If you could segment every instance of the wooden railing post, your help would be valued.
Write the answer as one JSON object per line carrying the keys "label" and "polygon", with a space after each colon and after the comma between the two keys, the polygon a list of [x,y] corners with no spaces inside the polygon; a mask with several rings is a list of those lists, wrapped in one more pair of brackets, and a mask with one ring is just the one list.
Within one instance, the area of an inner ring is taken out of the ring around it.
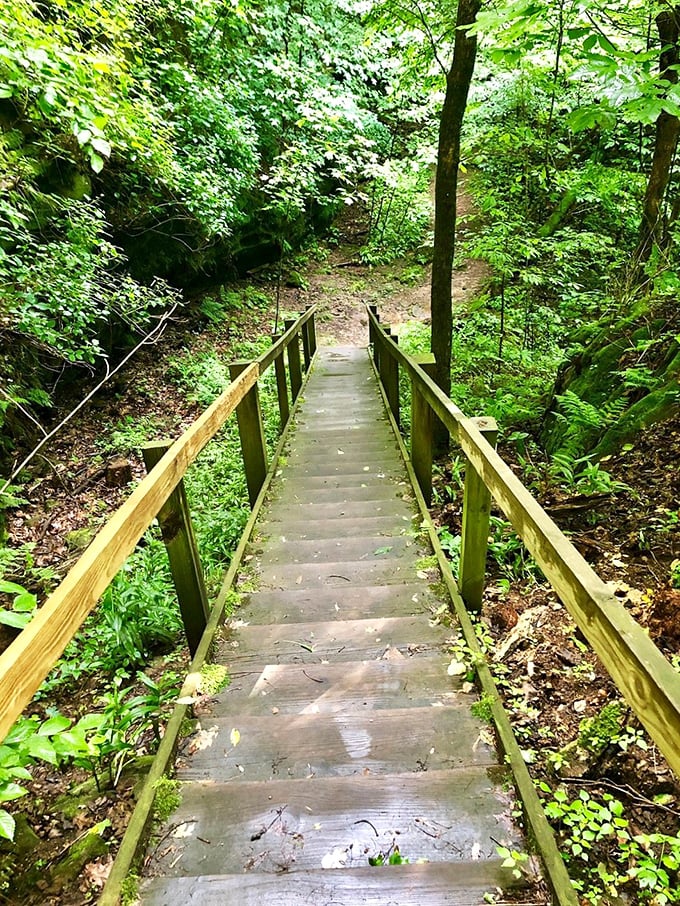
{"label": "wooden railing post", "polygon": [[[159,512],[157,517],[168,555],[171,573],[177,594],[186,637],[191,654],[195,654],[208,621],[210,609],[204,578],[183,481],[180,481]],[[142,447],[142,453],[147,472],[151,471],[172,444],[168,439],[148,443]]]}
{"label": "wooden railing post", "polygon": [[[469,611],[479,612],[482,606],[489,532],[491,497],[490,491],[468,460],[466,466],[463,504],[461,550],[459,574],[459,589]],[[495,449],[498,431],[496,421],[491,418],[472,419],[481,433],[493,448]]]}
{"label": "wooden railing post", "polygon": [[[285,363],[283,349],[274,362],[278,402],[280,417],[280,429],[282,432],[288,421],[290,412],[289,405]],[[281,334],[274,334],[271,341],[275,343],[280,339]]]}
{"label": "wooden railing post", "polygon": [[[244,465],[250,505],[254,506],[255,502],[264,483],[267,471],[267,456],[259,394],[257,382],[255,383],[236,408]],[[239,361],[230,364],[230,375],[233,382],[250,363],[245,361]]]}
{"label": "wooden railing post", "polygon": [[[381,377],[390,409],[398,427],[400,423],[399,373],[399,367],[397,359],[387,351],[381,360]],[[396,343],[398,343],[398,337],[390,332],[390,328],[386,327],[385,332],[388,337]]]}
{"label": "wooden railing post", "polygon": [[311,357],[313,358],[316,352],[317,344],[315,318],[314,314],[312,313],[308,321],[308,331],[310,350]]}
{"label": "wooden railing post", "polygon": [[[420,392],[417,380],[411,379],[411,461],[422,493],[427,505],[431,505],[432,495],[433,432],[434,414],[430,406]],[[435,359],[433,354],[424,354],[413,357],[415,363],[421,367],[432,378],[435,368]]]}
{"label": "wooden railing post", "polygon": [[[376,369],[379,370],[380,358],[380,344],[376,329],[370,321],[370,332],[369,337],[373,352],[373,359]],[[376,321],[381,320],[376,305],[371,305],[369,307],[375,317]]]}
{"label": "wooden railing post", "polygon": [[310,324],[308,320],[301,327],[301,331],[303,351],[303,356],[305,372],[309,371],[312,353],[311,352],[311,345],[309,331]]}
{"label": "wooden railing post", "polygon": [[[288,360],[291,388],[291,394],[293,402],[297,399],[302,385],[302,375],[300,357],[299,334],[296,334],[287,347],[288,353]],[[296,319],[286,319],[284,323],[287,330],[293,327],[296,323]]]}

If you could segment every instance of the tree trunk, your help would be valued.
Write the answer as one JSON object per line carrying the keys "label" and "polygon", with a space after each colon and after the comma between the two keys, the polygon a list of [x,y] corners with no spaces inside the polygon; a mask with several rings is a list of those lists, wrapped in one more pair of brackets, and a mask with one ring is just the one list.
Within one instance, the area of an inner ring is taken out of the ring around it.
{"label": "tree trunk", "polygon": [[[439,125],[438,157],[435,185],[435,213],[431,297],[431,325],[432,333],[431,348],[436,360],[435,379],[439,387],[449,395],[451,385],[452,281],[456,219],[456,200],[462,124],[475,62],[477,43],[475,36],[461,29],[474,23],[482,0],[459,0],[458,6],[453,60],[446,79],[446,92]],[[435,440],[438,449],[446,448],[447,433],[440,424]]]}
{"label": "tree trunk", "polygon": [[[667,243],[667,229],[662,207],[680,134],[680,119],[664,111],[657,118],[655,130],[655,143],[650,173],[645,195],[636,259],[639,270],[648,261],[654,247],[663,248]],[[678,82],[677,66],[680,59],[678,40],[680,33],[680,7],[676,6],[658,13],[656,23],[662,50],[660,60],[660,73],[662,78],[673,84]]]}

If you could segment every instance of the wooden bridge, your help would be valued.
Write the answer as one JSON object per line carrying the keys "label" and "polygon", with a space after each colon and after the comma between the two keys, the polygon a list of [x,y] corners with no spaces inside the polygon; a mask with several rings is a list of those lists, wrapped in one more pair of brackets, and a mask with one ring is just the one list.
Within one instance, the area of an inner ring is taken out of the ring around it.
{"label": "wooden bridge", "polygon": [[[313,308],[309,310],[255,363],[234,363],[229,388],[176,443],[152,445],[146,456],[150,472],[101,532],[73,570],[0,660],[0,734],[5,734],[156,514],[165,536],[193,663],[100,902],[118,904],[122,882],[141,860],[152,819],[157,780],[176,762],[182,802],[158,833],[140,885],[141,903],[262,904],[272,897],[279,903],[398,904],[482,904],[485,893],[518,883],[497,848],[534,852],[527,873],[545,880],[546,902],[578,903],[475,635],[470,613],[481,605],[491,496],[506,514],[676,773],[680,772],[680,688],[670,665],[494,452],[494,424],[467,419],[428,377],[429,363],[405,356],[373,311],[369,313],[372,359],[363,348],[316,349]],[[181,480],[191,463],[234,410],[238,418],[252,513],[216,603],[207,600]],[[460,574],[454,579],[426,511],[431,485],[433,419],[441,419],[467,458]],[[258,396],[258,376],[272,365],[276,370],[281,422],[288,425],[272,463],[268,464]],[[198,697],[202,666],[210,654],[229,669],[231,685],[207,702]],[[400,437],[399,372],[411,381],[410,453]],[[496,753],[488,726],[471,714],[480,690],[494,718]],[[178,744],[181,726],[194,706],[198,730]],[[225,607],[236,589],[243,602],[222,627]],[[511,818],[515,794],[524,814],[525,838]]]}

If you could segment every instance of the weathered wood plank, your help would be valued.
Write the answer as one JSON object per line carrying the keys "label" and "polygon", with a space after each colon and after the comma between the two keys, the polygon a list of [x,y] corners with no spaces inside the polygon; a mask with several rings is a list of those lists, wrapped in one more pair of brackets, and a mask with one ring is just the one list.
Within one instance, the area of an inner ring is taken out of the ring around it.
{"label": "weathered wood plank", "polygon": [[[266,443],[257,381],[244,397],[236,409],[243,460],[250,504],[253,508],[263,485],[268,471]],[[250,364],[246,362],[234,362],[229,365],[232,381],[244,370]]]}
{"label": "weathered wood plank", "polygon": [[172,446],[152,473],[145,477],[131,495],[100,531],[84,554],[18,637],[0,656],[0,739],[4,737],[16,719],[30,701],[74,634],[112,580],[164,503],[182,478],[190,464],[224,423],[257,380],[259,372],[258,364],[253,364],[244,371]]}
{"label": "weathered wood plank", "polygon": [[441,656],[409,658],[398,652],[387,651],[382,659],[356,663],[320,664],[313,666],[283,664],[233,672],[231,685],[212,700],[207,713],[216,716],[271,714],[274,707],[282,714],[310,713],[355,714],[388,708],[445,707],[456,701],[466,700],[470,706],[478,696],[461,692],[463,680],[459,677],[447,677],[445,663]]}
{"label": "weathered wood plank", "polygon": [[[414,471],[425,502],[429,507],[432,497],[433,434],[434,418],[432,410],[420,393],[418,381],[412,377],[411,382],[411,459]],[[435,367],[435,360],[432,354],[418,356],[415,362],[428,374],[433,375]]]}
{"label": "weathered wood plank", "polygon": [[165,879],[152,879],[143,883],[141,890],[144,906],[222,906],[233,903],[239,906],[262,906],[267,903],[274,903],[278,906],[302,906],[334,904],[338,906],[387,906],[392,903],[401,906],[483,906],[490,890],[511,888],[516,884],[508,869],[502,869],[499,859],[494,861],[398,865],[384,870],[372,868],[296,871],[283,874],[258,873]]}
{"label": "weathered wood plank", "polygon": [[496,859],[496,842],[522,847],[510,818],[511,799],[501,792],[485,766],[393,776],[387,784],[382,776],[339,777],[320,780],[280,780],[273,783],[247,782],[239,784],[193,783],[182,786],[182,803],[170,820],[169,838],[158,850],[154,866],[170,877],[196,873],[207,874],[314,869],[341,859],[350,867],[366,867],[369,857],[398,844],[401,852],[413,862],[422,859],[432,862]]}
{"label": "weathered wood plank", "polygon": [[441,599],[420,583],[409,585],[381,585],[303,589],[288,591],[259,591],[244,596],[236,616],[250,623],[307,622],[318,620],[352,620],[376,617],[403,616],[419,613],[433,613],[441,604]]}
{"label": "weathered wood plank", "polygon": [[[191,655],[195,654],[208,622],[210,609],[203,571],[191,519],[184,483],[180,482],[158,513],[158,519],[169,560],[171,572],[178,598],[185,633]],[[149,473],[171,446],[171,441],[155,441],[142,447],[143,460]]]}
{"label": "weathered wood plank", "polygon": [[[401,773],[457,769],[472,765],[498,765],[496,754],[488,743],[490,730],[471,714],[466,701],[443,708],[400,709],[336,715],[275,715],[252,717],[209,718],[200,722],[200,729],[185,742],[186,758],[179,757],[177,777],[183,782],[194,781],[234,782],[316,778]],[[231,732],[235,725],[241,736],[235,748],[231,740]]]}
{"label": "weathered wood plank", "polygon": [[[294,334],[287,346],[288,365],[291,388],[291,394],[293,401],[297,400],[299,394],[302,386],[302,373],[300,355],[299,333]],[[295,327],[295,320],[291,319],[286,319],[285,324],[287,332],[291,330]]]}
{"label": "weathered wood plank", "polygon": [[[461,594],[469,610],[477,612],[481,612],[485,579],[490,520],[491,498],[490,492],[469,461],[465,472],[459,576],[459,586]],[[498,429],[495,420],[479,418],[475,420],[481,434],[495,450]]]}
{"label": "weathered wood plank", "polygon": [[399,347],[383,335],[377,338],[384,354],[393,354],[418,382],[421,393],[461,446],[464,453],[482,479],[580,628],[625,698],[662,752],[676,774],[680,777],[680,680],[668,661],[559,529],[517,477],[485,440],[475,425],[413,362]]}
{"label": "weathered wood plank", "polygon": [[406,535],[397,535],[387,539],[380,535],[369,534],[363,536],[351,535],[322,539],[298,540],[287,540],[285,536],[270,538],[265,546],[256,544],[251,547],[251,552],[256,558],[265,556],[267,566],[299,563],[310,564],[317,564],[341,561],[364,561],[369,562],[395,560],[404,557],[407,564],[411,564],[415,561],[432,553],[430,547],[419,544],[413,537]]}
{"label": "weathered wood plank", "polygon": [[290,663],[311,664],[379,660],[389,651],[395,658],[397,650],[405,658],[419,658],[443,650],[447,633],[429,626],[420,613],[413,616],[287,624],[239,626],[237,632],[228,637],[220,649],[219,657],[235,672],[253,669],[258,666]]}
{"label": "weathered wood plank", "polygon": [[[282,432],[288,422],[290,413],[286,373],[286,369],[283,351],[276,357],[274,361],[277,390],[277,396],[280,420],[280,429]],[[282,336],[275,334],[271,338],[275,344]]]}

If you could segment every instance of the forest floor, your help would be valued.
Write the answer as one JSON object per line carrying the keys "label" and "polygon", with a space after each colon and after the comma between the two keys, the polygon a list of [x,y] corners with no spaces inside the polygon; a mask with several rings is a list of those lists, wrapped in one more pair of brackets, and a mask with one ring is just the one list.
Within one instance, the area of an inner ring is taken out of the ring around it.
{"label": "forest floor", "polygon": [[[504,558],[514,557],[520,578],[506,585],[502,568],[492,567],[484,610],[490,658],[506,667],[502,690],[527,759],[536,763],[536,780],[564,781],[578,791],[607,792],[623,802],[634,832],[662,831],[676,836],[680,829],[680,788],[658,751],[641,736],[639,727],[556,597],[524,561],[521,552],[508,535]],[[273,302],[271,308],[238,312],[228,324],[198,330],[190,319],[170,325],[157,345],[145,349],[54,440],[35,466],[25,492],[29,504],[9,513],[10,546],[32,543],[35,566],[63,575],[130,490],[106,485],[107,451],[101,440],[120,423],[154,425],[154,432],[177,436],[200,412],[165,376],[170,362],[178,353],[210,346],[226,359],[238,357],[241,341],[272,332]],[[542,503],[636,619],[643,623],[668,657],[680,665],[680,592],[669,585],[670,564],[680,556],[678,524],[680,427],[677,421],[658,426],[607,462],[608,472],[629,490],[579,498],[539,482],[536,492]],[[298,311],[311,302],[318,302],[317,328],[321,343],[367,345],[366,303],[377,303],[383,323],[394,325],[429,318],[429,270],[409,260],[378,267],[365,267],[358,258],[364,226],[349,210],[343,219],[341,243],[301,266],[302,288],[285,287],[280,306],[287,312]],[[82,771],[62,772],[36,767],[29,801],[19,803],[41,844],[25,861],[50,867],[73,839],[98,822],[109,819],[111,843],[120,839],[134,801],[134,779],[127,778],[115,793],[96,796],[69,818],[52,807],[55,800],[74,784],[88,779]],[[94,902],[112,861],[110,855],[91,859],[75,881],[54,890],[39,876],[33,893],[25,890],[15,899],[7,888],[0,900],[9,903],[82,904]],[[599,718],[605,705],[619,703],[620,742],[572,751],[584,720]],[[456,270],[454,293],[457,306],[474,299],[491,276],[483,263],[471,261]],[[102,681],[92,678],[49,703],[68,715],[87,711],[102,693]],[[452,478],[451,464],[444,463],[437,479],[439,504],[434,515],[455,534],[460,530],[460,494],[450,501],[444,485]],[[273,280],[261,271],[257,286],[275,298]],[[134,479],[145,474],[139,457],[129,454]],[[172,667],[180,673],[187,657],[179,651]],[[152,676],[169,667],[161,660],[147,671]],[[595,865],[600,855],[594,842],[591,858]],[[546,759],[546,750],[569,756]],[[501,449],[513,464],[514,451]],[[8,629],[0,641],[8,642],[13,634]],[[34,709],[43,716],[46,702]]]}

